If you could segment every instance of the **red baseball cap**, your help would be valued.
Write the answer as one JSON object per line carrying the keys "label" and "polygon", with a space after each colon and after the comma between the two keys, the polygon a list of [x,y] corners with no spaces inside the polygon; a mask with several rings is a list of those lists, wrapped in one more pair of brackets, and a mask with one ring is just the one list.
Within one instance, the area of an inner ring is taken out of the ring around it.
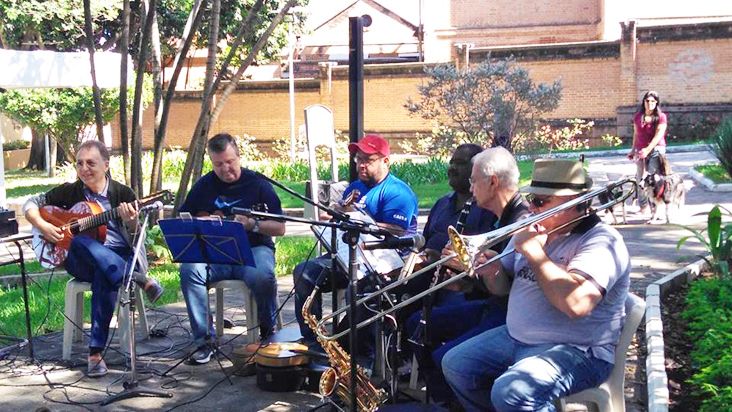
{"label": "red baseball cap", "polygon": [[365,136],[356,143],[349,143],[348,149],[351,154],[355,154],[358,150],[368,155],[375,154],[379,154],[386,157],[390,155],[390,150],[389,143],[384,138],[379,135],[374,134],[370,134]]}

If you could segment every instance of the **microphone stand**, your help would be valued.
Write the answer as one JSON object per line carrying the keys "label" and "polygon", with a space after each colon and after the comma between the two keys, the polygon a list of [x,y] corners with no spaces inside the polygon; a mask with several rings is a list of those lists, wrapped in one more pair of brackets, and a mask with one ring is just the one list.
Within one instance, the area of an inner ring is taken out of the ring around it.
{"label": "microphone stand", "polygon": [[[350,216],[345,213],[336,210],[313,200],[297,192],[283,184],[259,172],[252,171],[258,176],[283,190],[289,194],[330,214],[334,222],[350,221]],[[330,257],[331,255],[331,272],[337,265],[337,233],[332,229],[330,242],[331,248]],[[338,311],[337,282],[334,275],[330,277],[332,296],[332,307],[333,312]],[[316,198],[317,194],[311,194]],[[319,220],[316,216],[315,220]],[[311,183],[311,188],[314,186]],[[335,330],[335,322],[334,327]]]}
{"label": "microphone stand", "polygon": [[[349,286],[348,290],[350,302],[348,313],[350,326],[349,331],[350,371],[350,404],[353,411],[357,411],[356,395],[356,388],[357,364],[355,359],[357,338],[358,334],[356,326],[358,323],[355,317],[356,311],[356,289],[358,278],[357,274],[359,265],[356,252],[360,234],[371,234],[377,236],[387,236],[390,232],[380,228],[374,228],[369,224],[361,222],[351,221],[348,215],[317,203],[297,193],[296,196],[330,213],[334,221],[324,222],[320,221],[256,211],[246,208],[232,207],[231,212],[235,214],[269,220],[298,222],[327,227],[334,231],[338,229],[344,231],[344,242],[348,245],[349,255],[348,269],[349,275]],[[278,182],[277,187],[282,187]],[[293,193],[288,188],[286,191]]]}
{"label": "microphone stand", "polygon": [[[128,329],[129,339],[129,348],[131,371],[129,379],[123,382],[123,391],[111,396],[100,404],[104,406],[117,401],[134,397],[150,396],[151,397],[165,397],[169,398],[174,395],[169,392],[143,387],[139,385],[139,381],[137,377],[136,360],[135,312],[136,306],[136,295],[137,286],[132,279],[134,270],[140,253],[142,249],[144,237],[142,233],[139,233],[136,244],[133,251],[133,258],[125,278],[125,291],[129,296],[128,300],[124,302],[124,296],[120,297],[121,301],[120,305],[129,305]],[[150,211],[155,209],[143,211],[144,217],[143,222],[139,228],[140,231],[144,230],[148,223]]]}

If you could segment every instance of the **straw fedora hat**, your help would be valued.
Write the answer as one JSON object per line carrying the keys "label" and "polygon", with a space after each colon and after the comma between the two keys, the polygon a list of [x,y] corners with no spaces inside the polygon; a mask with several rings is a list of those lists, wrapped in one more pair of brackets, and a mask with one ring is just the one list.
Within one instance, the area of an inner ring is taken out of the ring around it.
{"label": "straw fedora hat", "polygon": [[521,192],[539,195],[569,196],[585,192],[592,187],[592,180],[587,174],[583,167],[582,162],[566,159],[538,159],[534,162],[534,166],[531,183],[527,186],[521,188]]}

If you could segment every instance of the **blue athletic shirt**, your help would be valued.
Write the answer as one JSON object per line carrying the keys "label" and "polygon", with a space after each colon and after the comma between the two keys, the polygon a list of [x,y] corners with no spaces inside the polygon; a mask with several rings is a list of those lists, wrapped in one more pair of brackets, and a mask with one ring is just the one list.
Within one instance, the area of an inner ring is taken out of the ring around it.
{"label": "blue athletic shirt", "polygon": [[[213,171],[200,178],[193,186],[180,209],[181,212],[188,212],[195,216],[200,212],[205,212],[212,214],[219,209],[226,216],[231,215],[231,208],[235,207],[255,209],[264,204],[267,208],[267,212],[275,214],[282,214],[281,203],[271,184],[253,171],[243,168],[238,181],[231,183],[224,182],[217,177]],[[271,237],[260,233],[247,232],[251,247],[263,245],[274,249],[274,243]]]}
{"label": "blue athletic shirt", "polygon": [[404,229],[406,235],[417,234],[417,222],[418,206],[417,197],[409,186],[400,179],[389,173],[384,179],[373,187],[369,187],[361,181],[357,180],[349,184],[343,194],[343,200],[354,190],[359,190],[360,196],[356,203],[363,205],[365,210],[376,222],[396,225]]}

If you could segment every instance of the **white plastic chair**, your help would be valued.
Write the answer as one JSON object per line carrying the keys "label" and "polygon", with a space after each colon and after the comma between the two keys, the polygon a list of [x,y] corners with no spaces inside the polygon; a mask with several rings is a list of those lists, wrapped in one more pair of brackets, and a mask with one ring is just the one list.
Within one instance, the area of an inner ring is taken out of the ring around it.
{"label": "white plastic chair", "polygon": [[562,411],[574,410],[569,408],[569,404],[595,404],[599,412],[625,412],[624,386],[625,376],[625,367],[627,351],[633,336],[645,314],[646,302],[635,294],[629,293],[625,303],[626,317],[615,353],[615,363],[609,378],[597,388],[588,389],[561,399],[560,406]]}
{"label": "white plastic chair", "polygon": [[[224,280],[212,283],[209,287],[215,289],[216,300],[215,321],[216,333],[217,337],[223,336],[224,322],[224,289],[238,289],[242,291],[243,295],[247,321],[247,336],[248,342],[252,343],[257,341],[259,333],[258,329],[248,325],[256,325],[258,322],[258,314],[256,302],[253,294],[244,281],[240,280],[233,279],[229,280]],[[277,327],[282,330],[282,315],[280,311],[277,316]],[[279,309],[279,296],[276,297],[276,305]]]}
{"label": "white plastic chair", "polygon": [[[67,282],[65,290],[65,303],[64,310],[65,316],[63,333],[62,354],[62,359],[69,360],[71,356],[72,348],[74,342],[78,342],[82,341],[83,315],[84,308],[83,299],[84,292],[91,291],[91,283],[77,280],[73,278]],[[120,348],[124,353],[128,353],[129,343],[129,333],[128,329],[129,307],[124,305],[119,311],[118,326]],[[138,320],[137,324],[144,333],[145,338],[149,336],[149,328],[146,315],[143,293],[138,288],[138,295],[136,301]],[[123,293],[122,288],[119,293]]]}

